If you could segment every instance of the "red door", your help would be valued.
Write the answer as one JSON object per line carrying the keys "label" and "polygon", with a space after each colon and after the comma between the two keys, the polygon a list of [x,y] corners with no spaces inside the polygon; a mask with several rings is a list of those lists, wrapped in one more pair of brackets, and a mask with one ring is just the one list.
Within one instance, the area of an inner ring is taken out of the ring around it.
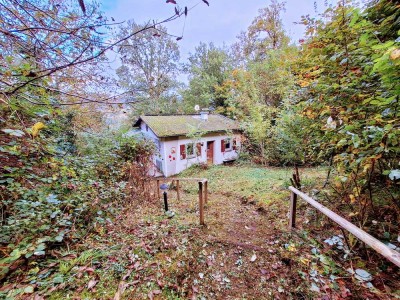
{"label": "red door", "polygon": [[209,164],[213,164],[214,148],[214,141],[208,141],[207,144],[207,163]]}

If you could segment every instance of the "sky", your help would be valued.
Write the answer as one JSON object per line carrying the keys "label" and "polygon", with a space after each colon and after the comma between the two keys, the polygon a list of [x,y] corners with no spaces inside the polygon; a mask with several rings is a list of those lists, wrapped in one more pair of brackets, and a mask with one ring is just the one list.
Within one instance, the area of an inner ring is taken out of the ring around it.
{"label": "sky", "polygon": [[[180,37],[184,28],[183,40],[177,41],[180,47],[181,61],[185,62],[190,53],[194,53],[196,47],[201,42],[212,42],[217,46],[230,45],[235,42],[237,37],[241,31],[245,31],[252,21],[258,14],[258,10],[267,6],[272,2],[269,0],[207,0],[210,5],[208,6],[201,0],[176,0],[178,6],[182,8],[186,6],[190,9],[186,21],[183,17],[169,23],[165,24],[169,33]],[[123,22],[132,19],[137,23],[141,24],[151,20],[161,21],[174,14],[174,5],[163,0],[104,0],[100,2],[102,11],[110,18],[113,17],[116,22]],[[317,0],[317,12],[314,6],[314,0],[286,0],[286,11],[282,16],[285,29],[295,43],[302,37],[304,26],[293,23],[300,20],[302,15],[307,15],[316,16],[317,13],[325,10],[327,4],[332,4],[336,2],[335,0]],[[111,54],[109,58],[117,61],[117,58]]]}

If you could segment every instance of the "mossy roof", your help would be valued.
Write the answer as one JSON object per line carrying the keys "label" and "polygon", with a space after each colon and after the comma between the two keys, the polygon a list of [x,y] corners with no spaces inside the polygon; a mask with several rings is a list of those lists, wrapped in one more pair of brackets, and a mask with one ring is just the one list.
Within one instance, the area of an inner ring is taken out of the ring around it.
{"label": "mossy roof", "polygon": [[144,115],[140,116],[138,121],[134,125],[135,127],[140,125],[141,121],[148,125],[151,130],[159,137],[181,136],[185,136],[191,133],[200,131],[211,132],[219,132],[224,131],[239,130],[239,124],[235,121],[221,115],[215,114],[208,114],[208,120],[202,120],[199,115],[171,115],[149,116]]}

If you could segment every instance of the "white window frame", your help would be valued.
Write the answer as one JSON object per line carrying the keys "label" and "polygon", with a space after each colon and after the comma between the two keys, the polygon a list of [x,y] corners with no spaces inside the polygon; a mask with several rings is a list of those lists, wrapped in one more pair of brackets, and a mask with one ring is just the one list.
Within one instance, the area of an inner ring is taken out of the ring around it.
{"label": "white window frame", "polygon": [[[186,157],[187,159],[191,158],[195,158],[196,156],[196,147],[194,143],[187,143],[189,144],[185,144]],[[189,148],[191,144],[192,146],[192,153],[189,153]]]}
{"label": "white window frame", "polygon": [[[226,138],[225,140],[224,138],[225,147],[225,151],[232,151],[233,149],[233,139],[231,138]],[[229,147],[227,147],[227,143],[229,142]]]}

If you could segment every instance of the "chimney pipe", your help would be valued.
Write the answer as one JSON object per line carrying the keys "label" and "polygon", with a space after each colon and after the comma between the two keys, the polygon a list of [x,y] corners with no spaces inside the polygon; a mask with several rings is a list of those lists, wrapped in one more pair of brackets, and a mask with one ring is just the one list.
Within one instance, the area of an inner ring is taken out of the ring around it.
{"label": "chimney pipe", "polygon": [[208,109],[203,109],[200,111],[200,115],[201,119],[205,121],[209,119],[208,118],[209,113]]}

